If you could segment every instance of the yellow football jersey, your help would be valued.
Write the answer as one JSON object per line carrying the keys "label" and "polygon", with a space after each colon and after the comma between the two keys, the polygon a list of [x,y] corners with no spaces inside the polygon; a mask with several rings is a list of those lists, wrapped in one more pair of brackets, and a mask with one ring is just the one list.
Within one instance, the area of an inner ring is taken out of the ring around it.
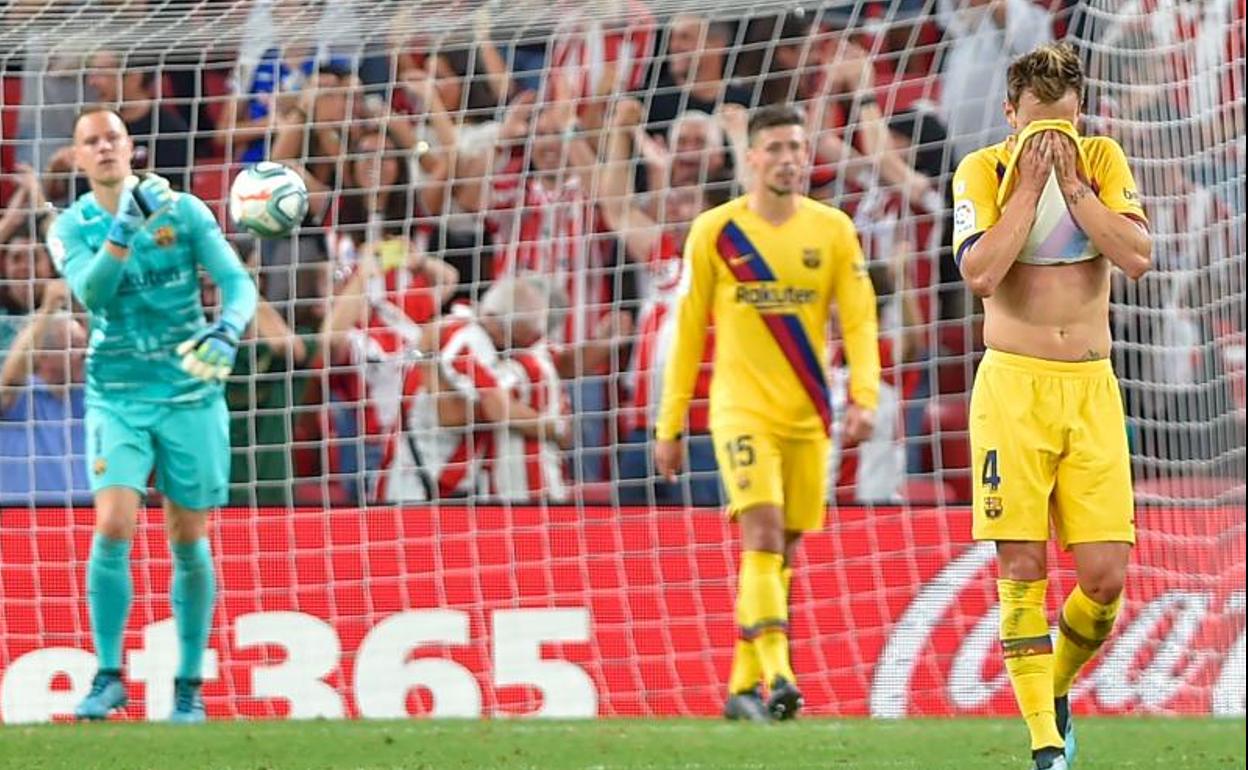
{"label": "yellow football jersey", "polygon": [[[998,221],[1001,211],[1010,191],[1001,189],[1018,139],[1012,136],[1003,142],[973,152],[961,161],[953,179],[954,216],[953,245],[955,259],[959,264],[964,255],[985,231]],[[1054,171],[1048,180],[1037,205],[1036,217],[1027,240],[1018,257],[1018,261],[1030,264],[1063,264],[1096,258],[1099,253],[1071,216],[1059,189]],[[1132,174],[1122,148],[1110,137],[1081,137],[1079,141],[1080,167],[1093,191],[1110,210],[1131,217],[1147,227],[1147,222]]]}
{"label": "yellow football jersey", "polygon": [[780,226],[773,225],[749,209],[745,196],[701,214],[693,223],[686,242],[672,348],[668,356],[656,432],[660,439],[674,438],[681,432],[698,371],[708,326],[713,318],[716,338],[710,401],[710,426],[761,425],[781,436],[826,434],[832,420],[825,365],[830,303],[836,301],[851,371],[850,396],[856,404],[873,409],[877,406],[880,373],[876,300],[853,223],[842,211],[803,197],[794,216]]}

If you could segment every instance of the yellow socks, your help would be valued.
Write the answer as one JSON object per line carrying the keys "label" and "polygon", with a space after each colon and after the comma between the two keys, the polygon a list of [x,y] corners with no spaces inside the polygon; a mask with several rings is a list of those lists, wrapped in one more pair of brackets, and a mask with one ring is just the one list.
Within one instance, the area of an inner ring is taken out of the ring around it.
{"label": "yellow socks", "polygon": [[[787,631],[788,627],[787,599],[783,575],[783,558],[781,554],[758,551],[745,551],[742,557],[737,600],[737,617],[742,640],[752,643],[763,678],[769,685],[778,675],[794,683],[795,679],[789,660]],[[746,665],[738,666],[734,659],[734,675],[740,668],[743,678],[746,672]],[[730,686],[737,683],[734,676]],[[758,680],[756,676],[748,687]]]}
{"label": "yellow socks", "polygon": [[1054,694],[1059,697],[1068,694],[1075,678],[1080,670],[1095,654],[1112,630],[1121,605],[1121,595],[1108,605],[1102,605],[1090,599],[1077,584],[1063,606],[1059,620],[1059,632],[1054,653]]}
{"label": "yellow socks", "polygon": [[[740,637],[735,644],[733,661],[729,681],[729,693],[736,694],[750,691],[762,680],[762,668],[753,641]],[[792,576],[792,567],[783,566],[780,575],[787,606]],[[743,632],[748,625],[741,619],[738,611],[738,623]],[[738,600],[738,609],[742,605]]]}
{"label": "yellow socks", "polygon": [[1063,741],[1057,729],[1054,710],[1054,658],[1045,609],[1047,580],[1023,581],[999,579],[997,583],[1001,614],[1000,637],[1005,666],[1012,684],[1021,713],[1029,729],[1032,749],[1063,746]]}
{"label": "yellow socks", "polygon": [[[730,694],[738,694],[748,692],[754,689],[760,682],[762,673],[760,664],[752,641],[742,638],[738,638],[735,644],[733,658],[728,687]],[[739,625],[742,632],[745,628]]]}

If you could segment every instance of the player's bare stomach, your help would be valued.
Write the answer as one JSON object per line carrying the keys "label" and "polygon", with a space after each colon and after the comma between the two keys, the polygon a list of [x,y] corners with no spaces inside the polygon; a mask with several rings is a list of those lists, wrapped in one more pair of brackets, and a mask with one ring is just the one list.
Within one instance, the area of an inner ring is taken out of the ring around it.
{"label": "player's bare stomach", "polygon": [[1101,257],[1090,261],[1063,265],[1041,266],[1015,263],[991,297],[985,299],[985,343],[988,348],[1037,358],[1060,361],[1085,361],[1109,357],[1111,341],[1108,318],[1110,263]]}

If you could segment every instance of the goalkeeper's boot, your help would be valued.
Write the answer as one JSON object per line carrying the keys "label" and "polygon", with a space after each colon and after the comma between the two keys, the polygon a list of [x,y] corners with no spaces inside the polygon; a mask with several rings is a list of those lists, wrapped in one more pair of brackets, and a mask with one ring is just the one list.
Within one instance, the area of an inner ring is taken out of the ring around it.
{"label": "goalkeeper's boot", "polygon": [[773,718],[781,721],[794,719],[804,704],[804,698],[794,683],[782,677],[778,677],[771,683],[770,695],[767,701],[767,707]]}
{"label": "goalkeeper's boot", "polygon": [[206,717],[201,693],[202,679],[184,679],[180,678],[174,680],[174,707],[169,722],[183,724],[195,724],[204,722]]}
{"label": "goalkeeper's boot", "polygon": [[1064,754],[1068,767],[1074,768],[1077,751],[1077,745],[1075,732],[1068,694],[1054,699],[1054,703],[1057,727],[1059,734],[1064,738]]}
{"label": "goalkeeper's boot", "polygon": [[1063,747],[1047,747],[1032,752],[1033,759],[1032,770],[1069,770],[1069,766],[1066,760]]}
{"label": "goalkeeper's boot", "polygon": [[771,722],[771,716],[763,700],[761,687],[756,687],[749,691],[731,694],[724,706],[724,717],[729,720],[740,720],[756,722]]}
{"label": "goalkeeper's boot", "polygon": [[75,718],[79,720],[102,720],[107,718],[110,712],[125,706],[127,702],[126,690],[119,670],[111,669],[101,669],[94,676],[89,693],[78,705],[75,710]]}

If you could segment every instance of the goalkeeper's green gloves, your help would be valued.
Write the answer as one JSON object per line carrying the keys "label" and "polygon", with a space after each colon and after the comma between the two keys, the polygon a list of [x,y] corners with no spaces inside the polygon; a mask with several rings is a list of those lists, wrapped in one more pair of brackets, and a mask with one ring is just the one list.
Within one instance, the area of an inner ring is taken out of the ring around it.
{"label": "goalkeeper's green gloves", "polygon": [[156,174],[145,174],[142,178],[134,177],[127,179],[118,203],[117,211],[107,237],[109,242],[123,249],[129,249],[134,236],[154,217],[161,213],[172,203],[173,194],[168,181]]}
{"label": "goalkeeper's green gloves", "polygon": [[222,382],[230,375],[236,357],[241,331],[223,319],[202,329],[191,338],[180,344],[176,350],[177,354],[181,356],[181,368],[192,376],[207,382]]}

